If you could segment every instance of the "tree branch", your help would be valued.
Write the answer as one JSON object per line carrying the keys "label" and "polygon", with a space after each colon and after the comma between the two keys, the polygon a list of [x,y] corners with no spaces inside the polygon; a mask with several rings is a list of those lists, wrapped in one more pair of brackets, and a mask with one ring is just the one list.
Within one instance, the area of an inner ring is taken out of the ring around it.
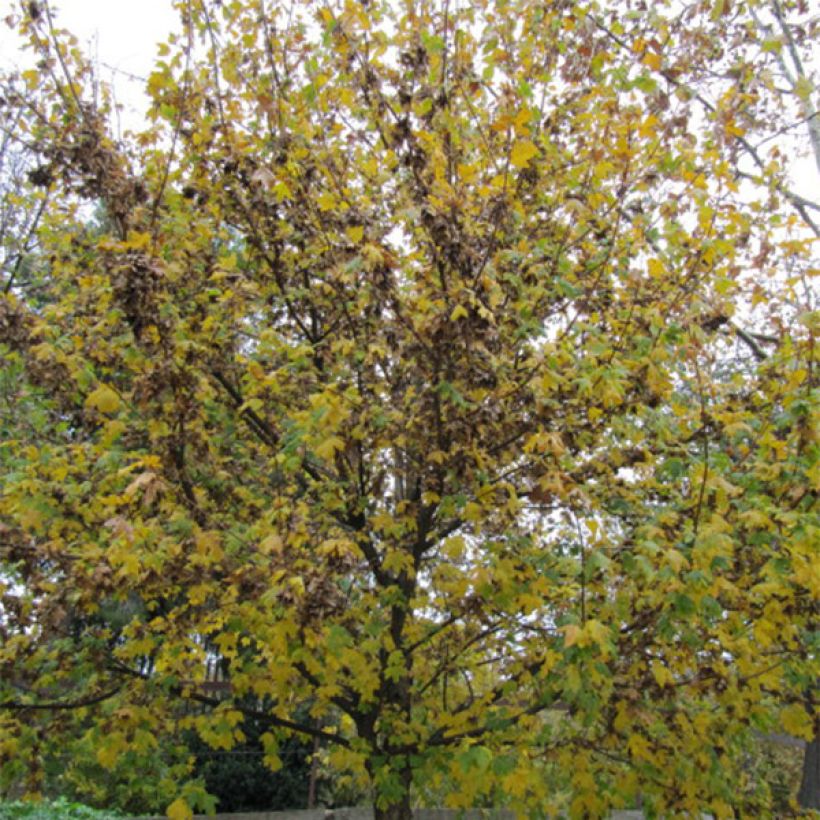
{"label": "tree branch", "polygon": [[98,695],[74,701],[56,701],[36,703],[28,703],[17,701],[10,701],[0,702],[0,710],[24,711],[33,710],[39,711],[60,710],[67,710],[83,708],[103,702],[118,694],[122,689],[125,684],[121,684],[115,688]]}
{"label": "tree branch", "polygon": [[[344,737],[307,725],[286,719],[277,717],[267,712],[246,707],[232,699],[231,703],[232,707],[246,716],[266,723],[272,726],[286,729],[337,744],[346,747],[350,747],[350,742]],[[183,700],[191,701],[216,708],[225,702],[223,700],[194,692],[186,692],[185,687],[180,685],[172,685],[170,689],[171,694]],[[133,669],[118,662],[114,662],[111,668],[116,672],[146,681],[151,681],[150,675]]]}
{"label": "tree branch", "polygon": [[747,345],[752,352],[756,360],[760,362],[765,361],[768,357],[766,353],[762,349],[753,335],[745,331],[736,325],[733,324],[732,326],[737,336],[743,343]]}

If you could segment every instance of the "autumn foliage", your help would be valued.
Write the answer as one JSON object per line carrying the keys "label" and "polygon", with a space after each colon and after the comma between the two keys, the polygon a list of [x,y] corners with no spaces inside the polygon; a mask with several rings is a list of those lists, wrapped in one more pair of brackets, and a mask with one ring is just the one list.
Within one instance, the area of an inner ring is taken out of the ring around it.
{"label": "autumn foliage", "polygon": [[[152,101],[146,130],[114,139],[107,95],[45,4],[27,4],[15,20],[38,58],[37,67],[5,81],[3,111],[32,167],[22,205],[43,210],[26,266],[5,270],[0,308],[2,471],[0,503],[0,758],[5,776],[38,791],[42,760],[68,737],[91,736],[103,767],[150,753],[159,739],[191,728],[216,749],[238,743],[246,716],[267,722],[266,761],[276,769],[278,744],[290,733],[313,736],[331,764],[370,784],[378,817],[407,818],[412,801],[433,789],[448,806],[506,805],[523,814],[595,817],[638,800],[655,811],[765,816],[770,796],[744,773],[744,751],[756,731],[813,737],[816,649],[818,440],[811,248],[817,207],[788,189],[786,153],[772,136],[813,110],[804,74],[784,96],[779,65],[812,34],[799,4],[494,0],[280,3],[257,0],[178,0],[181,30],[162,46],[147,85]],[[169,814],[182,818],[203,796],[181,782]],[[217,658],[230,682],[218,696],[207,687],[203,670]],[[563,791],[551,789],[546,770],[563,772]]]}

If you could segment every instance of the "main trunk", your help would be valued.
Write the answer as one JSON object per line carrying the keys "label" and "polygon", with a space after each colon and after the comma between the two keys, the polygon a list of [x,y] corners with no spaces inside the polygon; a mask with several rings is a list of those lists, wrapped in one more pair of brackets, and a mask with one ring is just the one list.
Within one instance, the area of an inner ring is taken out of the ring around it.
{"label": "main trunk", "polygon": [[820,735],[816,732],[814,738],[806,747],[803,768],[801,785],[798,795],[798,803],[802,808],[820,810]]}
{"label": "main trunk", "polygon": [[408,790],[399,801],[385,808],[374,807],[374,816],[375,820],[412,820],[412,810],[410,800],[410,795]]}
{"label": "main trunk", "polygon": [[[400,757],[393,760],[394,766],[393,770],[397,777],[393,779],[388,791],[380,791],[377,785],[380,778],[369,764],[371,780],[373,784],[374,808],[374,820],[412,820],[411,796],[412,770],[406,757]],[[389,804],[384,804],[389,800]]]}

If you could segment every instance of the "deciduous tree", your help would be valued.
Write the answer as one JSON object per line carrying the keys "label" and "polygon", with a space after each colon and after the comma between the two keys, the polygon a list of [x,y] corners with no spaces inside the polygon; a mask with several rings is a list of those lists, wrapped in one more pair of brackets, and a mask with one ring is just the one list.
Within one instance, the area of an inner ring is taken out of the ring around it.
{"label": "deciduous tree", "polygon": [[[15,434],[2,446],[2,755],[37,759],[27,718],[79,709],[105,729],[98,758],[111,766],[140,736],[177,722],[220,749],[239,741],[245,717],[267,722],[267,761],[275,769],[277,738],[296,732],[333,747],[332,761],[370,780],[377,818],[409,818],[414,781],[459,783],[447,799],[455,807],[492,799],[542,816],[560,807],[541,777],[545,762],[565,767],[573,816],[596,817],[637,797],[658,811],[765,812],[768,797],[744,780],[741,752],[750,732],[778,725],[809,740],[815,724],[805,697],[816,677],[817,409],[811,257],[817,206],[789,188],[786,155],[773,138],[813,112],[808,68],[785,95],[777,83],[779,57],[800,58],[812,33],[799,4],[542,2],[179,0],[181,32],[159,48],[148,128],[120,145],[108,135],[106,97],[94,98],[88,68],[43,2],[23,7],[18,24],[40,60],[6,102],[23,110],[15,131],[38,165],[31,182],[51,192],[38,235],[47,272],[38,301],[11,282],[0,305],[6,402]],[[229,697],[217,699],[201,685],[206,661],[216,655],[229,671]],[[83,201],[101,204],[106,217],[91,226]],[[179,711],[184,699],[211,708],[193,717]],[[168,811],[183,817],[189,808],[182,797]]]}

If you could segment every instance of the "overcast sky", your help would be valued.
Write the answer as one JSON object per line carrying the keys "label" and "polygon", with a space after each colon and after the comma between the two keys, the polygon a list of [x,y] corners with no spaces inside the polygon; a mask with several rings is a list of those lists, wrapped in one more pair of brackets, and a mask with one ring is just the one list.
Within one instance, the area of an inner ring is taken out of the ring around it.
{"label": "overcast sky", "polygon": [[[83,50],[98,64],[102,78],[107,81],[114,81],[118,99],[125,107],[124,125],[138,127],[140,119],[136,112],[145,106],[141,81],[129,79],[129,74],[146,79],[156,55],[156,44],[177,28],[178,19],[170,0],[52,0],[51,5],[56,14],[57,25],[70,31],[76,35]],[[17,51],[18,39],[0,22],[0,52],[3,64],[18,63],[23,59]],[[0,0],[0,17],[5,18],[9,12],[18,7],[17,0]]]}
{"label": "overcast sky", "polygon": [[[99,47],[99,58],[124,70],[147,69],[155,53],[155,44],[166,37],[171,30],[176,27],[177,17],[171,6],[171,0],[51,0],[51,8],[55,12],[57,25],[72,31],[84,46]],[[0,0],[3,18],[12,10],[18,9],[18,0]],[[15,46],[7,31],[3,35],[2,45]]]}

